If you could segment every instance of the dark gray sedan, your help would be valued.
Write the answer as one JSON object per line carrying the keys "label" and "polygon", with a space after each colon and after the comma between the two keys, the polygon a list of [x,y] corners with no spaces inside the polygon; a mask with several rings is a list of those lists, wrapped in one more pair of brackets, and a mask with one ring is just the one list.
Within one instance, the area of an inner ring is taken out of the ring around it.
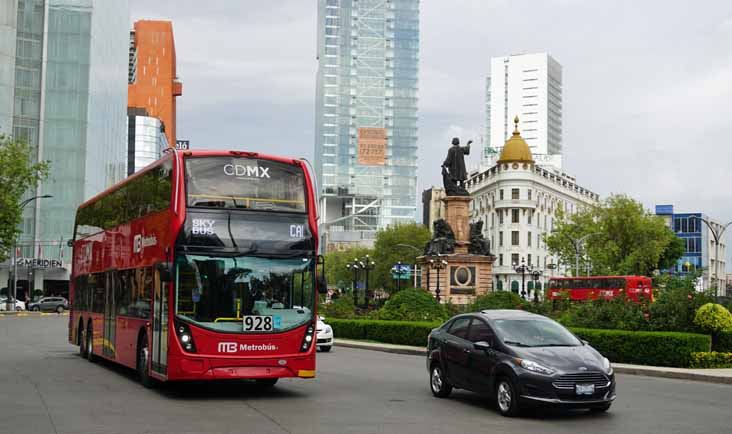
{"label": "dark gray sedan", "polygon": [[540,405],[574,408],[586,408],[596,412],[607,411],[616,397],[614,373],[610,361],[558,323],[546,317],[518,310],[488,310],[477,313],[457,315],[429,334],[427,365],[430,375],[430,389],[436,397],[447,397],[453,388],[465,389],[493,397],[501,414],[505,416],[517,416],[522,410]]}

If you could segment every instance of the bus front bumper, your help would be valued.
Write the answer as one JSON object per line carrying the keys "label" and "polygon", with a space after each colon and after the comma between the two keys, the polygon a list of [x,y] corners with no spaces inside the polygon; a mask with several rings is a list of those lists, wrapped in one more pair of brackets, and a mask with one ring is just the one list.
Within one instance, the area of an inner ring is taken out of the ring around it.
{"label": "bus front bumper", "polygon": [[168,373],[167,379],[174,380],[221,379],[251,379],[291,377],[304,378],[315,378],[315,361],[313,356],[297,357],[265,358],[261,359],[237,359],[209,357],[194,357],[171,358]]}

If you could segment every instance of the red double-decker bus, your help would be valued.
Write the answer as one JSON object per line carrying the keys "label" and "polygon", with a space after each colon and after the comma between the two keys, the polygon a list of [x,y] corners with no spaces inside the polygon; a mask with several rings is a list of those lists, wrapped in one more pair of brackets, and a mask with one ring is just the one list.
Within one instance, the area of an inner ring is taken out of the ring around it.
{"label": "red double-decker bus", "polygon": [[309,173],[303,161],[247,152],[225,151],[170,151],[161,159],[78,207],[76,218],[70,298],[72,303],[69,326],[69,339],[89,361],[99,356],[137,370],[142,383],[149,387],[154,381],[204,379],[245,378],[272,385],[281,377],[315,377],[316,295],[325,289],[322,257],[317,255],[316,203]]}
{"label": "red double-decker bus", "polygon": [[591,277],[558,277],[550,279],[547,289],[547,297],[552,300],[564,298],[568,293],[568,298],[573,301],[592,300],[599,298],[611,299],[623,294],[632,300],[639,301],[644,298],[651,302],[653,298],[651,278],[643,276],[593,276]]}

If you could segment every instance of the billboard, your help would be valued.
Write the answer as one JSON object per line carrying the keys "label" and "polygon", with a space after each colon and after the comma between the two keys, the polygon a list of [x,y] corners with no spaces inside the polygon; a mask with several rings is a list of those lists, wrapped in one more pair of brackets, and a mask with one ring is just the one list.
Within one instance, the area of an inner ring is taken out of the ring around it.
{"label": "billboard", "polygon": [[385,165],[386,155],[387,136],[385,128],[358,128],[358,163],[364,165]]}

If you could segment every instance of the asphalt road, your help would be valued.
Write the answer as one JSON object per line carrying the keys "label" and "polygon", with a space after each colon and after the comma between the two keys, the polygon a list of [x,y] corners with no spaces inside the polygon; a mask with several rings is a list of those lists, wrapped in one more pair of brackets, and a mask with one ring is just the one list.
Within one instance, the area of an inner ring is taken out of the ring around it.
{"label": "asphalt road", "polygon": [[133,372],[108,363],[91,364],[76,355],[76,348],[66,343],[68,316],[0,317],[0,433],[176,433],[447,433],[509,432],[513,434],[526,433],[731,433],[730,415],[732,386],[633,376],[618,376],[618,399],[609,414],[591,415],[582,411],[561,413],[543,412],[516,419],[507,419],[498,414],[489,400],[467,392],[457,391],[447,400],[432,398],[422,357],[342,348],[319,354],[317,379],[311,380],[281,380],[275,388],[266,391],[244,382],[188,383],[166,385],[156,390],[145,389],[135,381]]}

